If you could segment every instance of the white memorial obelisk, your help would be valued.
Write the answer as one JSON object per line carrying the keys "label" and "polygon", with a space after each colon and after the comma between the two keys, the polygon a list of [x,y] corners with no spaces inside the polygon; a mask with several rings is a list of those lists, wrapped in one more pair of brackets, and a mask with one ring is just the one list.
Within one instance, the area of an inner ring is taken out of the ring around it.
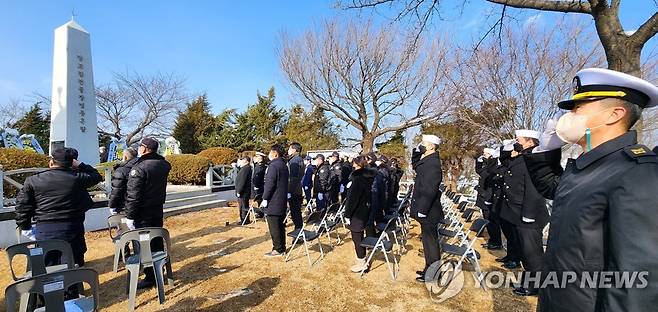
{"label": "white memorial obelisk", "polygon": [[90,34],[72,19],[72,20],[54,30],[54,45],[51,108],[50,151],[62,146],[76,148],[79,153],[79,160],[90,165],[99,164],[99,149],[96,110],[90,40]]}

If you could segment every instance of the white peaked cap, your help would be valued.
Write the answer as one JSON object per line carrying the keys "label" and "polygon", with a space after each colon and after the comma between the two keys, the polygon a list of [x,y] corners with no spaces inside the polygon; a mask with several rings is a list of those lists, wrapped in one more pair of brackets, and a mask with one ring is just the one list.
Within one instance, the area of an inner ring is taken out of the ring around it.
{"label": "white peaked cap", "polygon": [[441,144],[441,140],[438,136],[434,135],[422,135],[422,141],[425,142],[432,143],[436,145],[440,145]]}
{"label": "white peaked cap", "polygon": [[515,135],[518,137],[523,137],[530,138],[539,139],[540,135],[541,134],[537,131],[524,129],[520,129],[515,131]]}

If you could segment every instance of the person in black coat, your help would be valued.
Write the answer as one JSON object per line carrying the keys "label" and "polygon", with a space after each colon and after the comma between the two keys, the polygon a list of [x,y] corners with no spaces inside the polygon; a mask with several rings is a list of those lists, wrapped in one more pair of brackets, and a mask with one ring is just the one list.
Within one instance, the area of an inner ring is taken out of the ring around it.
{"label": "person in black coat", "polygon": [[370,215],[366,225],[366,235],[369,237],[377,237],[377,232],[375,226],[376,222],[382,222],[385,214],[386,184],[385,178],[381,171],[377,170],[377,156],[373,151],[367,155],[367,159],[371,168],[376,172],[371,190],[371,206]]}
{"label": "person in black coat", "polygon": [[350,181],[350,177],[351,173],[353,170],[353,166],[351,161],[349,161],[347,156],[345,156],[341,159],[340,163],[341,167],[341,172],[340,191],[341,201],[345,200],[347,195],[346,190],[347,192],[347,186]]}
{"label": "person in black coat", "polygon": [[349,227],[357,256],[356,263],[351,269],[352,272],[361,272],[366,265],[366,250],[361,244],[364,234],[366,223],[370,215],[370,207],[372,183],[376,174],[375,170],[369,168],[367,159],[363,156],[358,156],[353,161],[354,170],[351,174],[351,182],[348,183],[347,194],[345,202],[345,216],[349,221]]}
{"label": "person in black coat", "polygon": [[302,179],[302,186],[304,193],[305,198],[307,203],[313,198],[313,175],[316,167],[312,163],[312,159],[310,156],[306,156],[304,160],[305,169],[303,178]]}
{"label": "person in black coat", "polygon": [[498,166],[498,152],[492,148],[484,148],[484,155],[476,160],[476,173],[480,176],[477,187],[477,193],[476,206],[480,207],[483,217],[489,221],[487,225],[487,231],[489,238],[487,243],[483,244],[483,247],[490,250],[498,250],[502,249],[502,241],[501,232],[498,215],[493,212],[494,206],[494,190],[491,176],[495,175],[495,171]]}
{"label": "person in black coat", "polygon": [[249,223],[249,203],[251,196],[251,192],[252,188],[251,184],[252,174],[252,169],[250,163],[250,158],[247,156],[242,156],[238,161],[239,170],[235,182],[235,190],[239,208],[239,212],[240,220],[238,224],[243,224]]}
{"label": "person in black coat", "polygon": [[[132,229],[150,227],[163,227],[163,208],[166,197],[167,180],[171,167],[170,163],[165,160],[161,155],[157,154],[159,144],[155,139],[149,138],[144,138],[141,142],[138,151],[140,156],[130,172],[130,176],[127,185],[127,195],[125,207],[125,212],[127,220],[126,224]],[[145,270],[145,279],[138,284],[138,289],[149,288],[155,286],[155,278],[152,268]],[[152,251],[164,251],[164,242],[161,240],[155,240],[152,244]]]}
{"label": "person in black coat", "polygon": [[304,168],[303,160],[300,156],[302,149],[301,144],[294,142],[290,144],[288,151],[288,155],[290,158],[288,162],[289,175],[288,194],[288,202],[291,216],[295,229],[301,228],[303,224],[301,208],[302,204],[302,188],[301,184],[304,172]]}
{"label": "person in black coat", "polygon": [[[548,284],[539,291],[538,312],[565,311],[593,312],[598,311],[655,311],[658,306],[658,219],[656,215],[658,199],[658,156],[647,147],[637,142],[637,133],[630,129],[641,118],[643,108],[658,106],[658,87],[646,81],[627,74],[605,69],[585,69],[578,72],[574,80],[574,99],[559,102],[559,108],[571,111],[561,117],[560,122],[549,121],[541,137],[540,144],[533,153],[524,155],[527,167],[536,189],[546,198],[553,200],[547,245],[542,265],[543,279],[551,272],[574,272],[575,281],[559,273],[554,283]],[[561,165],[563,140],[578,145],[585,151],[575,159],[569,158],[564,169]],[[589,97],[589,89],[607,93],[604,97]],[[628,277],[626,284],[618,282]],[[588,280],[599,277],[593,284]]]}
{"label": "person in black coat", "polygon": [[[66,241],[71,245],[75,263],[79,266],[85,266],[84,255],[87,249],[84,234],[84,221],[86,211],[92,208],[88,203],[89,195],[86,189],[101,182],[103,178],[96,169],[75,159],[71,148],[60,148],[53,151],[49,163],[49,169],[33,175],[27,178],[17,197],[17,203],[15,211],[17,225],[23,235],[33,240],[58,239]],[[53,257],[47,254],[46,265],[59,264],[59,257]],[[36,226],[32,228],[32,219],[36,220]]]}
{"label": "person in black coat", "polygon": [[[511,235],[518,245],[524,270],[525,270],[522,280],[527,276],[534,276],[540,272],[543,254],[542,229],[548,222],[548,212],[545,199],[538,192],[533,185],[526,166],[523,155],[530,153],[538,144],[539,132],[528,130],[516,130],[517,140],[513,145],[512,158],[509,163],[507,172],[503,174],[504,185],[503,192],[503,203],[500,218],[510,227]],[[523,284],[514,290],[514,294],[526,296],[538,294],[538,287]]]}
{"label": "person in black coat", "polygon": [[393,196],[392,201],[395,208],[397,208],[398,200],[398,195],[400,187],[400,183],[402,178],[404,174],[404,170],[400,168],[399,162],[396,158],[392,158],[390,168],[392,180],[393,187],[392,194]]}
{"label": "person in black coat", "polygon": [[137,151],[133,148],[126,148],[123,153],[123,161],[115,166],[111,181],[111,191],[108,202],[108,205],[112,214],[121,213],[124,209],[127,192],[127,184],[131,169],[137,161]]}
{"label": "person in black coat", "polygon": [[267,155],[257,151],[253,159],[253,164],[254,162],[253,171],[252,183],[253,187],[253,197],[257,205],[260,206],[264,189],[264,183],[266,168],[265,160],[264,159]]}
{"label": "person in black coat", "polygon": [[284,153],[283,148],[279,145],[273,145],[268,155],[270,162],[266,173],[263,200],[260,206],[264,208],[273,245],[272,251],[265,254],[266,257],[276,257],[281,256],[286,252],[285,239],[285,229],[284,220],[286,215],[289,174],[287,165],[283,158]]}
{"label": "person in black coat", "polygon": [[339,153],[334,151],[328,159],[330,164],[330,173],[329,182],[330,184],[328,205],[339,203],[339,195],[341,191],[342,171],[342,166],[339,160],[340,158]]}
{"label": "person in black coat", "polygon": [[431,135],[423,135],[421,145],[412,153],[412,166],[416,174],[411,204],[410,215],[421,224],[421,236],[425,261],[425,267],[420,271],[415,272],[418,274],[417,280],[420,282],[425,282],[425,271],[434,263],[440,260],[441,254],[437,229],[439,223],[444,217],[444,213],[440,202],[441,192],[439,189],[442,181],[442,171],[438,148],[441,141],[437,136]]}
{"label": "person in black coat", "polygon": [[316,210],[323,210],[327,207],[327,203],[329,199],[329,193],[331,189],[331,169],[329,165],[324,161],[324,154],[317,154],[314,159],[314,164],[316,168],[313,177],[313,194],[316,201]]}

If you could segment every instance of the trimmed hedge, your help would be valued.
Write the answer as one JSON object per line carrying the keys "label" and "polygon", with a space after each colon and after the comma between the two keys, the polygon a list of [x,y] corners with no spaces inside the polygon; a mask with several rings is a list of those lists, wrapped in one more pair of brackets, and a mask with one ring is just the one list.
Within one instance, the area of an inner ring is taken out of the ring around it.
{"label": "trimmed hedge", "polygon": [[215,165],[229,165],[233,162],[236,161],[239,155],[237,151],[233,149],[229,148],[221,147],[214,147],[201,151],[196,155],[204,157],[211,161]]}
{"label": "trimmed hedge", "polygon": [[166,160],[171,164],[172,168],[168,177],[168,182],[172,184],[183,185],[201,185],[205,184],[205,180],[206,174],[211,164],[210,160],[204,157],[192,154],[181,154],[177,155],[172,155],[166,156]]}
{"label": "trimmed hedge", "polygon": [[[49,156],[36,153],[34,151],[11,148],[0,148],[0,165],[4,171],[27,168],[48,168]],[[3,183],[4,197],[14,197],[19,192],[16,188],[7,182]],[[12,179],[13,179],[22,184],[30,174],[22,174],[20,175],[12,175]]]}

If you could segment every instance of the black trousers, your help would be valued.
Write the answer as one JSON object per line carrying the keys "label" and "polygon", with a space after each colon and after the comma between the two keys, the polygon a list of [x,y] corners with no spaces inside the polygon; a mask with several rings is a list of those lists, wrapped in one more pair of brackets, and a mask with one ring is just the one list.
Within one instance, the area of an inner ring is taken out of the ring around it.
{"label": "black trousers", "polygon": [[307,203],[313,198],[312,195],[312,187],[310,186],[305,186],[304,189],[304,193],[305,199]]}
{"label": "black trousers", "polygon": [[281,216],[267,215],[266,218],[267,218],[268,226],[272,241],[273,245],[272,249],[280,253],[284,253],[286,251],[285,240],[285,227],[284,222],[285,216]]}
{"label": "black trousers", "polygon": [[362,259],[366,257],[366,249],[361,246],[362,241],[364,237],[364,232],[365,222],[356,217],[350,218],[351,224],[350,222],[349,228],[351,232],[352,241],[353,241],[357,258]]}
{"label": "black trousers", "polygon": [[507,240],[507,257],[510,261],[514,261],[518,262],[522,260],[522,254],[521,247],[516,226],[505,219],[501,218],[500,223],[501,229]]}
{"label": "black trousers", "polygon": [[[531,276],[536,276],[542,269],[542,260],[544,253],[542,237],[543,238],[542,229],[518,226],[517,231],[522,253],[522,262],[525,272],[524,274],[531,274]],[[523,285],[523,287],[530,288],[538,288],[538,285],[529,282],[528,285]]]}
{"label": "black trousers", "polygon": [[291,194],[291,196],[288,200],[289,207],[292,221],[293,221],[295,229],[301,228],[303,224],[301,208],[302,204],[302,195]]}
{"label": "black trousers", "polygon": [[[143,220],[135,220],[135,226],[138,230],[140,228],[151,227],[163,227],[163,218],[154,218],[153,219]],[[152,240],[150,244],[152,252],[159,251],[164,251],[164,240],[157,238]],[[153,268],[144,268],[145,279],[143,280],[153,282],[155,281],[155,277]]]}
{"label": "black trousers", "polygon": [[427,270],[431,264],[440,260],[441,256],[441,251],[438,239],[438,233],[437,229],[438,223],[421,223],[421,236],[425,261],[425,267],[423,271]]}
{"label": "black trousers", "polygon": [[241,222],[245,220],[246,217],[247,221],[248,223],[249,221],[249,217],[248,213],[249,209],[249,198],[237,198],[238,204],[239,209],[240,221]]}
{"label": "black trousers", "polygon": [[486,226],[489,237],[488,244],[493,245],[500,246],[502,245],[502,241],[500,224],[500,220],[498,215],[491,210],[494,205],[487,205],[485,203],[483,208],[481,208],[484,218],[490,222]]}
{"label": "black trousers", "polygon": [[[84,233],[85,233],[83,222],[41,222],[36,225],[36,231],[35,236],[37,240],[57,239],[65,241],[69,243],[72,249],[74,259],[74,263],[81,267],[85,265],[84,254],[87,250]],[[45,261],[47,266],[61,264],[61,254],[52,252],[47,255]]]}
{"label": "black trousers", "polygon": [[336,186],[332,188],[332,189],[329,193],[329,200],[328,205],[327,207],[331,206],[331,205],[336,203],[340,203],[339,198],[339,187],[341,186]]}

